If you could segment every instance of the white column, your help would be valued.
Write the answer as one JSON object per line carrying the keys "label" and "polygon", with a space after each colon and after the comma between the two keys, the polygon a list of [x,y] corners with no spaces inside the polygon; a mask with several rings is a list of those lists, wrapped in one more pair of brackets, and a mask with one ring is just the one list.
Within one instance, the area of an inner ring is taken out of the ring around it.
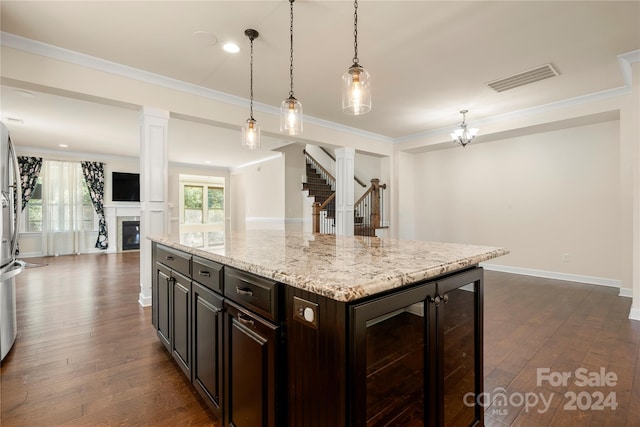
{"label": "white column", "polygon": [[143,306],[151,305],[152,264],[151,243],[146,237],[150,235],[165,235],[167,231],[168,165],[167,151],[168,141],[168,126],[169,112],[147,107],[143,107],[140,113],[140,207],[140,288],[139,303]]}
{"label": "white column", "polygon": [[633,220],[632,228],[633,232],[632,253],[632,281],[633,293],[632,306],[630,311],[629,318],[640,321],[640,208],[640,55],[640,51],[636,51],[637,53],[632,64],[632,85],[631,106],[629,114],[621,116],[621,124],[626,116],[629,120],[628,125],[623,129],[623,133],[628,135],[633,144],[632,156],[633,156],[632,176],[634,177],[633,188]]}
{"label": "white column", "polygon": [[354,169],[355,149],[348,147],[340,148],[335,150],[336,160],[336,235],[343,235],[350,236],[354,234]]}

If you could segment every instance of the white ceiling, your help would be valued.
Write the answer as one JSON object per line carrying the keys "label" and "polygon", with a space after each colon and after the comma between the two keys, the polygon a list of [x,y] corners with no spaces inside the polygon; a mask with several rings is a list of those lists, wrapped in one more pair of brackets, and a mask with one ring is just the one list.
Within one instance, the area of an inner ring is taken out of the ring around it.
{"label": "white ceiling", "polygon": [[[360,0],[358,11],[359,60],[373,77],[373,110],[365,116],[346,116],[340,110],[340,79],[353,60],[353,2],[299,0],[295,1],[294,39],[295,95],[303,104],[305,116],[374,133],[390,140],[405,139],[415,135],[456,125],[460,120],[459,109],[468,109],[470,122],[624,86],[617,56],[640,48],[640,1],[467,1],[386,1]],[[248,99],[249,67],[248,41],[242,32],[252,27],[261,33],[255,44],[254,87],[256,102],[276,107],[289,93],[289,1],[269,1],[1,1],[1,31]],[[29,88],[30,96],[18,90],[27,87],[18,81],[2,82],[2,115],[18,144],[57,151],[60,141],[68,141],[68,151],[134,156],[138,154],[138,110],[80,99],[64,93],[47,93]],[[267,148],[258,154],[239,149],[238,123],[222,127],[171,117],[169,141],[188,141],[177,146],[170,143],[170,160],[187,163],[235,166],[272,154],[267,151],[287,143],[276,135],[263,137]],[[548,63],[552,63],[561,75],[498,94],[485,83]],[[221,44],[230,39],[239,43],[243,50],[235,56],[222,51]],[[197,31],[211,32],[219,43],[211,46],[192,34]],[[25,123],[6,122],[8,117],[21,118]],[[216,153],[215,158],[203,159],[203,153]]]}

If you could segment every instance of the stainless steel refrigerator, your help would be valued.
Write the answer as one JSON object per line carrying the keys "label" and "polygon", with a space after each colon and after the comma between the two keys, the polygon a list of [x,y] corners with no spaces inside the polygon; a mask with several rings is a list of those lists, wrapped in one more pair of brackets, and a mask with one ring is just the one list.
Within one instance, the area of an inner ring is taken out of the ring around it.
{"label": "stainless steel refrigerator", "polygon": [[0,122],[1,133],[0,148],[0,200],[2,206],[0,220],[2,225],[0,271],[0,360],[4,359],[12,347],[17,334],[15,276],[24,270],[25,263],[16,259],[16,253],[18,237],[20,215],[15,206],[21,206],[21,182],[17,157],[6,126]]}

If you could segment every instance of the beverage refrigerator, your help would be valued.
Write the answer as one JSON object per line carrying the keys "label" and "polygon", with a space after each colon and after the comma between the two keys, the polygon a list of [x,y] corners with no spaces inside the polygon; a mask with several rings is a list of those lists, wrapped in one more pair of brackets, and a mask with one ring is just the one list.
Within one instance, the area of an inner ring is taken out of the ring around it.
{"label": "beverage refrigerator", "polygon": [[2,206],[0,220],[2,225],[0,271],[0,360],[3,360],[13,346],[17,332],[15,278],[24,268],[25,263],[16,259],[20,215],[18,209],[21,205],[21,182],[19,168],[15,149],[11,141],[8,130],[4,123],[0,123],[1,132],[0,147],[0,200]]}

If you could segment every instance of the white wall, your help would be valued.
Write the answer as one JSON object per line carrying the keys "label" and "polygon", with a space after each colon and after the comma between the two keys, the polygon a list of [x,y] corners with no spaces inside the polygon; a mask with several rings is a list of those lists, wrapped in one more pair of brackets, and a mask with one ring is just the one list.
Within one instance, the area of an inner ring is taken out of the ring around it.
{"label": "white wall", "polygon": [[234,231],[239,231],[268,228],[273,229],[283,229],[285,221],[285,159],[283,155],[266,161],[241,168],[232,172],[231,181],[232,227]]}
{"label": "white wall", "polygon": [[597,124],[444,150],[415,154],[415,236],[420,239],[509,247],[511,254],[497,259],[492,263],[507,266],[607,279],[614,285],[621,279],[620,251],[619,121],[611,121]]}

